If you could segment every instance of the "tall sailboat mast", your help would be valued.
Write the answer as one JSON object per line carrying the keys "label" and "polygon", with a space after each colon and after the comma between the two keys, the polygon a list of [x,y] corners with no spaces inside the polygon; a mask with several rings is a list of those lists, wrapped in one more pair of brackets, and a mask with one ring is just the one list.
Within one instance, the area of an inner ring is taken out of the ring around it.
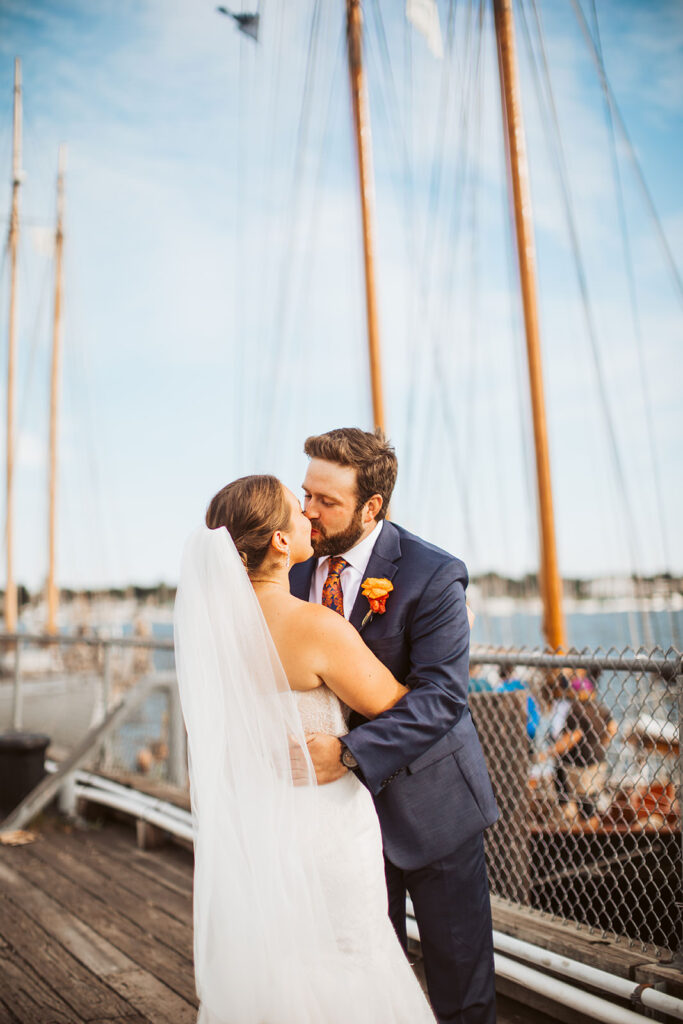
{"label": "tall sailboat mast", "polygon": [[533,423],[538,494],[538,514],[540,530],[540,588],[544,611],[543,628],[547,644],[551,649],[566,648],[566,633],[562,602],[562,586],[557,557],[541,354],[535,266],[535,253],[529,181],[515,44],[512,0],[493,0],[506,146],[510,199],[514,222],[524,318]]}
{"label": "tall sailboat mast", "polygon": [[61,144],[59,150],[57,189],[57,221],[55,241],[55,289],[53,329],[50,416],[49,469],[49,557],[47,591],[47,605],[48,611],[47,632],[53,635],[57,632],[58,589],[56,583],[56,534],[58,430],[61,363],[63,248],[64,188],[64,176],[66,160],[66,146]]}
{"label": "tall sailboat mast", "polygon": [[8,347],[7,416],[6,443],[6,566],[5,625],[8,633],[16,632],[17,622],[17,594],[13,568],[13,502],[14,480],[15,432],[16,325],[17,321],[17,274],[19,231],[19,194],[22,177],[21,164],[22,122],[21,67],[20,59],[16,57],[14,71],[13,137],[12,200],[9,233],[10,285]]}
{"label": "tall sailboat mast", "polygon": [[347,44],[361,205],[366,295],[366,307],[371,386],[374,426],[385,430],[385,419],[381,367],[380,342],[375,274],[374,211],[375,198],[368,96],[362,57],[362,19],[361,0],[346,0],[347,14]]}

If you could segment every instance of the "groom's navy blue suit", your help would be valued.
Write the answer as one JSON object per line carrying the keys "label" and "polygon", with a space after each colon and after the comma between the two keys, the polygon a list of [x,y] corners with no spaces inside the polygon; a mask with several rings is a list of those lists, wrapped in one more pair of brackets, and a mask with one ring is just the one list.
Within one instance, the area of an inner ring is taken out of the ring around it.
{"label": "groom's navy blue suit", "polygon": [[[364,577],[386,577],[394,583],[383,614],[375,614],[361,631],[365,643],[410,691],[394,707],[369,723],[355,714],[345,744],[358,761],[361,777],[373,795],[382,828],[391,919],[405,947],[405,892],[410,892],[422,941],[428,985],[433,1008],[442,1024],[492,1024],[496,1019],[490,910],[482,832],[497,819],[497,810],[482,750],[467,705],[469,674],[469,627],[464,596],[469,577],[464,562],[385,520]],[[316,558],[291,569],[291,592],[307,601]],[[359,630],[369,607],[360,589],[349,620]]]}

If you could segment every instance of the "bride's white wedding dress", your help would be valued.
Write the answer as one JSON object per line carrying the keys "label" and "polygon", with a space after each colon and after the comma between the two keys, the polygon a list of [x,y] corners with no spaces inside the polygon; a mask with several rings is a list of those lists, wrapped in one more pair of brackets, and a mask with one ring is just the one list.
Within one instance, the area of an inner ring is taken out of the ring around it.
{"label": "bride's white wedding dress", "polygon": [[[380,828],[370,794],[351,772],[332,784],[317,787],[306,744],[305,732],[347,733],[340,700],[326,687],[295,694],[290,689],[247,574],[226,529],[201,529],[190,536],[184,551],[174,617],[177,678],[187,733],[191,800],[195,833],[194,914],[194,961],[200,1006],[198,1024],[397,1024],[435,1024],[433,1016],[394,933],[388,917]],[[292,757],[304,763],[303,778],[292,774]]]}
{"label": "bride's white wedding dress", "polygon": [[[369,1016],[380,1024],[434,1024],[435,1019],[399,943],[388,915],[380,826],[371,796],[353,773],[348,772],[340,779],[317,789],[318,808],[313,840],[326,904],[340,955],[366,980],[365,1000],[374,1010]],[[342,736],[348,732],[346,717],[348,710],[328,687],[324,686],[294,694],[305,732]],[[307,793],[299,789],[305,802]]]}

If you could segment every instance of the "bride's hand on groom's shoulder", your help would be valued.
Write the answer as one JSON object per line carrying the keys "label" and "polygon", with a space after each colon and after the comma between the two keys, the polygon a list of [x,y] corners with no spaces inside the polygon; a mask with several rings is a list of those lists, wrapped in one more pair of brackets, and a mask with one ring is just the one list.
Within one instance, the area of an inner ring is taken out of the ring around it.
{"label": "bride's hand on groom's shoulder", "polygon": [[318,784],[323,785],[333,782],[342,777],[348,770],[341,762],[341,744],[339,739],[335,736],[319,733],[314,733],[306,737],[310,757],[315,771]]}

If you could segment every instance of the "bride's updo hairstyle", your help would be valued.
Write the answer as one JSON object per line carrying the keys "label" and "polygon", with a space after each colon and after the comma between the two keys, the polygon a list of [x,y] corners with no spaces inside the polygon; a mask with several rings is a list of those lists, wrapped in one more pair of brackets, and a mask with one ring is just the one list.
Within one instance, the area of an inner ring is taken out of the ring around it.
{"label": "bride's updo hairstyle", "polygon": [[236,480],[225,486],[212,499],[206,512],[206,526],[211,529],[226,528],[230,534],[247,571],[252,572],[261,566],[268,553],[272,536],[277,530],[286,530],[290,523],[290,511],[281,482],[273,475],[251,475]]}

